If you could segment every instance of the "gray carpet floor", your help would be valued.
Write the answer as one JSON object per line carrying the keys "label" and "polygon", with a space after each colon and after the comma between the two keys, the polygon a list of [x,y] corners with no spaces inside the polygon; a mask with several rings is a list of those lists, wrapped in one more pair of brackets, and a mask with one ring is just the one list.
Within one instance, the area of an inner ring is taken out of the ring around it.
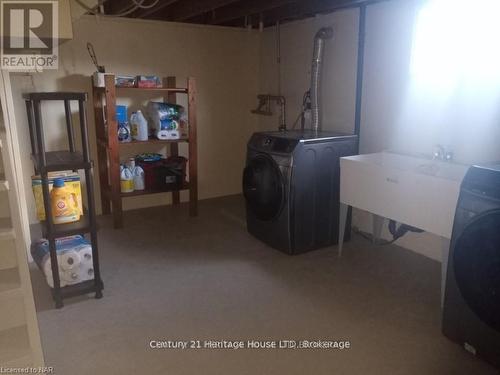
{"label": "gray carpet floor", "polygon": [[[101,217],[99,237],[103,279],[105,284],[104,297],[101,301],[85,296],[66,300],[64,309],[55,310],[49,292],[39,271],[32,269],[32,278],[46,363],[59,375],[102,374],[427,374],[498,374],[492,367],[467,353],[458,345],[443,337],[440,331],[440,263],[395,246],[373,246],[363,238],[356,236],[346,244],[343,257],[337,259],[335,246],[292,257],[273,250],[246,233],[243,200],[239,195],[200,202],[199,218],[189,218],[185,204],[125,212],[125,229],[113,230],[110,217]],[[343,350],[313,349],[228,349],[154,350],[149,348],[150,340],[288,340],[349,340],[352,348]]]}

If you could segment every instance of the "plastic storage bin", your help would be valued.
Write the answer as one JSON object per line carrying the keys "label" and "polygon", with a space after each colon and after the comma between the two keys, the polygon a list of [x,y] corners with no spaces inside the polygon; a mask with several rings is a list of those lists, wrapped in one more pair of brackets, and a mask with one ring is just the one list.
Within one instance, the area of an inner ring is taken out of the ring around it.
{"label": "plastic storage bin", "polygon": [[136,163],[143,168],[145,175],[145,188],[149,190],[165,190],[179,188],[186,182],[186,169],[187,159],[181,156],[176,156],[154,161],[149,161],[137,160]]}

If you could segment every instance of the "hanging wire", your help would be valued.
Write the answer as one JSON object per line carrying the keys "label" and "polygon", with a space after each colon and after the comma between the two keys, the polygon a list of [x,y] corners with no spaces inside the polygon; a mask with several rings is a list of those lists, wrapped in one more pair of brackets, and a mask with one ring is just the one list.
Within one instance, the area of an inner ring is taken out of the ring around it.
{"label": "hanging wire", "polygon": [[97,70],[97,72],[101,73],[105,73],[105,69],[104,66],[99,65],[97,59],[93,46],[90,42],[87,42],[87,49],[91,58],[91,59]]}
{"label": "hanging wire", "polygon": [[142,9],[148,9],[152,8],[158,4],[159,0],[156,0],[152,3],[148,5],[144,5],[142,4],[146,1],[145,0],[141,1],[140,2],[136,0],[132,0],[133,3],[138,7]]}
{"label": "hanging wire", "polygon": [[298,124],[299,120],[302,118],[303,112],[301,111],[298,115],[296,119],[292,125],[292,129],[295,129],[297,124]]}
{"label": "hanging wire", "polygon": [[78,4],[88,12],[94,14],[100,6],[101,6],[106,2],[109,0],[104,0],[98,1],[97,5],[96,5],[92,8],[91,8],[81,0],[75,0],[77,4]]}
{"label": "hanging wire", "polygon": [[281,96],[281,50],[280,23],[278,20],[276,23],[276,42],[277,60],[278,80],[278,96]]}
{"label": "hanging wire", "polygon": [[304,130],[305,120],[305,112],[307,111],[308,103],[309,99],[310,101],[310,94],[309,90],[304,93],[302,103],[302,108],[292,126],[292,129],[296,129],[295,128],[298,123],[300,119],[301,121],[301,130]]}
{"label": "hanging wire", "polygon": [[116,14],[102,14],[97,12],[98,8],[109,0],[103,0],[99,1],[97,5],[92,8],[88,6],[81,0],[75,0],[78,4],[91,14],[100,16],[105,17],[122,17],[132,13],[137,10],[143,8],[141,9],[146,9],[151,8],[155,6],[159,3],[159,0],[155,0],[152,4],[144,5],[147,0],[131,0],[132,2],[129,8],[120,13]]}

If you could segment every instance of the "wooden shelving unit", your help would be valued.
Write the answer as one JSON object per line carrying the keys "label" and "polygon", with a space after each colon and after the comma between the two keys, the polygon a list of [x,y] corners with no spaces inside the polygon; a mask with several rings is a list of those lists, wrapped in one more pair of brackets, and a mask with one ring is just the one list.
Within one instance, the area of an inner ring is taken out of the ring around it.
{"label": "wooden shelving unit", "polygon": [[[115,75],[105,75],[105,88],[93,87],[93,98],[97,140],[102,210],[103,214],[113,214],[113,221],[115,229],[123,227],[122,199],[134,196],[171,192],[173,205],[180,204],[180,190],[189,190],[189,212],[192,217],[197,215],[198,188],[197,175],[197,145],[196,122],[196,84],[194,78],[188,78],[186,88],[176,88],[176,77],[168,77],[164,79],[162,88],[125,88],[115,87]],[[145,92],[163,95],[164,101],[173,104],[177,102],[176,94],[184,94],[188,96],[188,136],[175,140],[166,140],[150,139],[146,141],[122,143],[118,142],[118,126],[116,120],[116,96],[127,96],[135,92]],[[137,144],[170,145],[170,156],[177,156],[179,151],[178,145],[182,142],[188,143],[188,166],[189,182],[176,189],[135,191],[131,193],[120,193],[120,150]]]}
{"label": "wooden shelving unit", "polygon": [[[87,93],[58,92],[24,93],[26,106],[32,151],[32,157],[35,173],[41,175],[43,197],[46,220],[41,222],[43,237],[48,240],[54,286],[51,291],[57,308],[63,308],[63,299],[94,292],[97,299],[102,298],[103,285],[100,274],[98,251],[97,230],[93,181],[93,164],[90,158],[90,150],[85,106],[87,101]],[[85,175],[85,183],[88,207],[84,207],[82,216],[78,222],[55,225],[52,219],[52,208],[50,203],[49,182],[48,172],[65,170],[83,170]],[[62,287],[60,285],[60,279],[58,262],[56,250],[56,239],[77,234],[89,235],[92,248],[94,279]],[[46,152],[45,148],[43,123],[41,113],[41,106],[43,101],[58,101],[64,103],[66,126],[69,150]],[[77,101],[81,136],[82,152],[76,150],[70,101]]]}

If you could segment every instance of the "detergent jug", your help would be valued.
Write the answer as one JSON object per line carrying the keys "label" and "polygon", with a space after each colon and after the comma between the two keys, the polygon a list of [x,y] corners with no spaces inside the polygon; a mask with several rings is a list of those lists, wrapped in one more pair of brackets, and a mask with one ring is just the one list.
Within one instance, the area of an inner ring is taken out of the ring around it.
{"label": "detergent jug", "polygon": [[132,172],[127,166],[122,166],[124,167],[119,169],[121,169],[120,176],[120,180],[121,192],[124,193],[129,193],[134,191],[134,182]]}
{"label": "detergent jug", "polygon": [[149,133],[147,121],[144,116],[140,110],[136,111],[138,112],[133,112],[130,118],[131,132],[132,139],[138,141],[148,141],[148,133]]}
{"label": "detergent jug", "polygon": [[140,167],[142,166],[135,165],[135,159],[130,157],[129,162],[129,168],[132,173],[133,179],[134,190],[145,190],[145,175],[144,170]]}
{"label": "detergent jug", "polygon": [[61,224],[74,222],[80,220],[80,211],[76,195],[67,188],[63,179],[58,178],[54,180],[53,187],[50,193],[52,216],[54,224]]}

